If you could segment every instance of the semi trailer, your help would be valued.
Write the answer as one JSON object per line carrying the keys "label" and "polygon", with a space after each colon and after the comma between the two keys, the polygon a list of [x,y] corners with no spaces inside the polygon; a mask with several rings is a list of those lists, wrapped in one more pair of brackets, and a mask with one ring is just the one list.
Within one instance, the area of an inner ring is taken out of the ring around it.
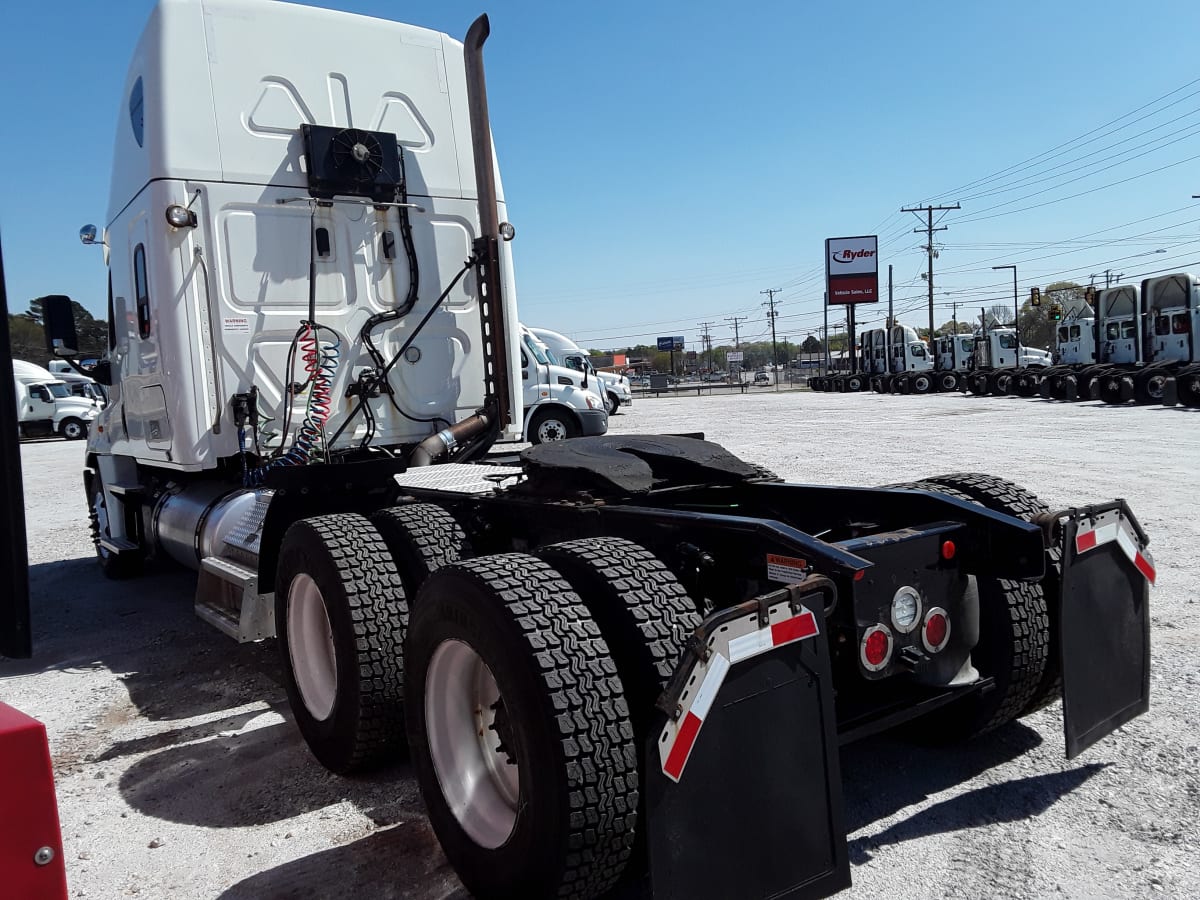
{"label": "semi trailer", "polygon": [[[111,391],[88,440],[84,485],[99,566],[116,579],[171,561],[197,570],[196,613],[237,640],[276,639],[292,717],[317,761],[348,774],[409,753],[435,834],[466,887],[478,897],[598,897],[616,885],[644,885],[654,898],[825,897],[850,885],[838,747],[904,723],[932,739],[978,738],[1062,697],[1067,754],[1072,757],[1148,708],[1150,559],[1147,535],[1123,500],[1052,510],[1014,484],[972,473],[875,488],[788,484],[699,436],[609,435],[550,442],[498,457],[491,448],[522,433],[521,341],[507,212],[492,149],[482,55],[490,24],[481,16],[461,42],[426,29],[336,12],[245,0],[160,0],[133,55],[118,116],[108,224],[83,235],[107,247],[113,339],[91,374]],[[76,345],[68,302],[47,310],[47,340],[66,358]]]}

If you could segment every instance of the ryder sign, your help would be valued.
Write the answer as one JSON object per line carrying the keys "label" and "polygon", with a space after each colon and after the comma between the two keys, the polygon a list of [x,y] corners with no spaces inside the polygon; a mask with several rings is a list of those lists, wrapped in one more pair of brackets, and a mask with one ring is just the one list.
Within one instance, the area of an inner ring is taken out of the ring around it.
{"label": "ryder sign", "polygon": [[828,304],[850,304],[878,302],[878,253],[876,235],[826,239],[826,264]]}

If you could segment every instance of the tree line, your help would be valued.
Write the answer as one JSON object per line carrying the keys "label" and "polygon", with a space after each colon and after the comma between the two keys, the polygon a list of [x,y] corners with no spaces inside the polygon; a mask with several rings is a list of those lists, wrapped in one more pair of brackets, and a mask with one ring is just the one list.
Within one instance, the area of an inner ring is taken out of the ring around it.
{"label": "tree line", "polygon": [[[30,301],[29,307],[25,312],[8,315],[10,334],[10,343],[13,358],[44,366],[51,355],[47,352],[41,299]],[[107,320],[94,318],[79,302],[72,301],[76,324],[77,335],[80,345],[79,350],[82,357],[97,357],[103,355],[108,339]]]}

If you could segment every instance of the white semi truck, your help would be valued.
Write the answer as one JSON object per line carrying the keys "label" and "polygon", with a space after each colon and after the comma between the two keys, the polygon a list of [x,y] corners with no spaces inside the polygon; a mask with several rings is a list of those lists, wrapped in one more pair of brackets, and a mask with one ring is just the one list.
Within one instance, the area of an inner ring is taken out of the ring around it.
{"label": "white semi truck", "polygon": [[[488,19],[473,23],[464,43],[426,29],[324,10],[246,0],[160,0],[136,48],[119,106],[108,223],[83,235],[106,246],[113,339],[91,373],[112,392],[89,437],[84,482],[98,559],[117,578],[172,560],[197,570],[196,613],[240,641],[276,638],[291,715],[315,757],[333,772],[352,772],[409,752],[434,832],[468,890],[481,898],[597,898],[619,882],[661,898],[825,896],[849,886],[838,747],[902,723],[952,741],[984,734],[1063,695],[1068,753],[1073,756],[1148,707],[1149,540],[1122,500],[1053,512],[1009,482],[965,473],[885,489],[789,485],[695,436],[610,435],[544,443],[497,461],[488,449],[523,432],[522,344],[504,200],[493,158],[482,59]],[[76,346],[69,300],[46,308],[49,345],[66,358]]]}
{"label": "white semi truck", "polygon": [[546,345],[529,329],[522,324],[519,328],[521,343],[520,354],[524,408],[524,439],[535,444],[581,436],[593,436],[607,433],[608,414],[602,386],[593,379],[589,380],[587,373],[560,364]]}
{"label": "white semi truck", "polygon": [[1030,397],[1036,394],[1038,376],[1054,362],[1049,352],[1021,344],[1014,328],[987,326],[975,332],[970,372],[965,382],[971,393],[978,395],[1016,395]]}
{"label": "white semi truck", "polygon": [[546,345],[561,364],[569,368],[585,373],[596,381],[598,393],[604,396],[609,415],[615,415],[623,405],[631,405],[633,401],[631,383],[626,376],[615,373],[597,372],[591,361],[589,353],[566,336],[548,329],[532,328],[533,334]]}
{"label": "white semi truck", "polygon": [[69,440],[79,440],[86,437],[99,409],[99,404],[91,397],[83,397],[73,394],[69,384],[45,368],[26,361],[13,360],[13,373],[20,434],[26,438],[57,434]]}
{"label": "white semi truck", "polygon": [[67,360],[53,359],[48,362],[48,369],[59,379],[66,383],[74,396],[96,401],[97,405],[102,408],[107,402],[107,395],[104,390],[94,379],[82,374],[71,367]]}
{"label": "white semi truck", "polygon": [[1043,371],[1037,390],[1043,398],[1071,401],[1097,399],[1114,405],[1129,402],[1179,404],[1200,407],[1200,361],[1197,356],[1195,336],[1200,326],[1200,277],[1180,271],[1144,280],[1140,284],[1118,285],[1097,291],[1085,315],[1072,315],[1057,327],[1055,365]]}

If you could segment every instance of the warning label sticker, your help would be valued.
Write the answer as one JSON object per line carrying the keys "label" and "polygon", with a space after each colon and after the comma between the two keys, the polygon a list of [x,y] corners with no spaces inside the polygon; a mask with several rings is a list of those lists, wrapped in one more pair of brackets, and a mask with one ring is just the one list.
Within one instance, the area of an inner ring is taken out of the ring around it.
{"label": "warning label sticker", "polygon": [[248,317],[232,316],[234,317],[227,316],[223,318],[223,331],[229,333],[249,333],[250,329]]}
{"label": "warning label sticker", "polygon": [[781,555],[769,554],[766,556],[768,577],[771,580],[786,583],[798,583],[804,580],[808,566],[805,560]]}

